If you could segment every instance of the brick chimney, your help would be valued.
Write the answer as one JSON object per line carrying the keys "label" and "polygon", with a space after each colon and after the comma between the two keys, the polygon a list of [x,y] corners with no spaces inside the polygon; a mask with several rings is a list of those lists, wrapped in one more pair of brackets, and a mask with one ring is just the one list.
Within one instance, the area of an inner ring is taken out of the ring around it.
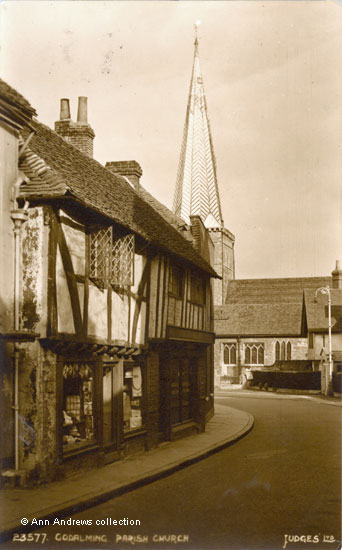
{"label": "brick chimney", "polygon": [[335,270],[332,271],[332,288],[338,289],[342,289],[342,273],[341,262],[342,261],[338,260],[336,262],[336,266]]}
{"label": "brick chimney", "polygon": [[78,97],[78,108],[77,123],[71,120],[69,99],[61,98],[60,105],[60,120],[55,122],[55,131],[68,142],[75,146],[83,153],[92,158],[93,156],[93,142],[95,135],[94,131],[88,123],[87,118],[87,97]]}
{"label": "brick chimney", "polygon": [[138,162],[133,160],[129,161],[121,161],[107,162],[105,166],[108,169],[113,173],[126,177],[132,184],[135,189],[138,190],[141,177],[143,173],[142,169]]}

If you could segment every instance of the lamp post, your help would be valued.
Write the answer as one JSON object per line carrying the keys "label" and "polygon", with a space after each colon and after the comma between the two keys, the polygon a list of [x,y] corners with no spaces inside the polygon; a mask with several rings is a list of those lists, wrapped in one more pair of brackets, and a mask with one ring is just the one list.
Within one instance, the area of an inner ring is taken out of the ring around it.
{"label": "lamp post", "polygon": [[332,347],[331,324],[331,295],[329,285],[318,288],[315,293],[315,301],[317,301],[317,296],[319,292],[328,295],[328,329],[329,351],[329,367],[328,376],[326,376],[326,381],[325,394],[328,395],[332,392],[332,386],[331,388],[332,382],[333,365],[332,356]]}

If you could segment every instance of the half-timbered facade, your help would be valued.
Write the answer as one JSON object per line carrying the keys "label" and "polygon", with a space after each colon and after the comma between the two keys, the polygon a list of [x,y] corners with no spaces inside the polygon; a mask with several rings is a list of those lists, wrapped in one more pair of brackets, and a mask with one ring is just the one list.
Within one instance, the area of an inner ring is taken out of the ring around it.
{"label": "half-timbered facade", "polygon": [[[29,481],[52,479],[81,467],[106,463],[138,450],[146,449],[190,431],[202,431],[213,412],[213,335],[211,323],[212,292],[210,279],[217,275],[200,251],[212,247],[209,237],[188,227],[185,235],[165,218],[154,202],[144,200],[144,190],[135,189],[132,180],[101,165],[89,157],[89,142],[83,154],[67,138],[68,123],[74,136],[78,129],[93,139],[94,133],[87,130],[86,117],[71,125],[68,114],[62,118],[63,137],[36,121],[30,121],[30,127],[22,127],[16,137],[19,155],[16,159],[20,183],[11,182],[14,202],[10,209],[22,213],[19,254],[16,270],[20,275],[20,287],[16,291],[19,324],[1,333],[7,370],[16,359],[15,383],[18,388],[16,426],[13,435],[19,450],[15,465],[11,449],[2,464],[24,471]],[[7,280],[16,276],[9,264]],[[13,223],[8,215],[8,228]]]}

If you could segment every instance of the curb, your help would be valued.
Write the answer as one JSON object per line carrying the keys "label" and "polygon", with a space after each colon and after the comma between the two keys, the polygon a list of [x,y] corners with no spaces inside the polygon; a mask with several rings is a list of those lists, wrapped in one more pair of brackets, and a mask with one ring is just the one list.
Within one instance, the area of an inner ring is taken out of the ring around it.
{"label": "curb", "polygon": [[[165,467],[158,468],[151,471],[143,477],[137,477],[131,481],[111,489],[105,492],[97,492],[89,493],[78,498],[67,501],[58,506],[52,507],[36,513],[30,520],[31,521],[33,517],[40,520],[52,520],[57,516],[61,519],[73,513],[87,509],[116,497],[152,483],[160,479],[167,477],[172,474],[215,454],[237,442],[249,433],[252,429],[254,425],[254,417],[247,412],[248,420],[245,426],[240,431],[229,437],[207,448],[199,454],[188,455],[185,459],[178,460]],[[32,531],[29,525],[23,526],[15,520],[2,529],[0,533],[0,544],[9,540],[14,533],[24,533]]]}

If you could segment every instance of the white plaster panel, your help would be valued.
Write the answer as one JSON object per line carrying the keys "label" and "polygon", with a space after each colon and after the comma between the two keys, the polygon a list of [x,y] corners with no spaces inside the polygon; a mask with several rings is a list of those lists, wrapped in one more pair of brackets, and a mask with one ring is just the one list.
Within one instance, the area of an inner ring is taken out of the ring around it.
{"label": "white plaster panel", "polygon": [[135,334],[132,333],[134,328],[133,324],[134,318],[134,313],[136,305],[136,302],[133,298],[131,304],[132,305],[131,310],[131,320],[130,324],[131,330],[130,341],[135,342],[133,343],[143,344],[145,339],[145,333],[146,311],[146,303],[144,302],[141,303],[140,308],[138,319],[136,326]]}
{"label": "white plaster panel", "polygon": [[83,321],[84,311],[84,284],[82,283],[77,283],[77,288],[80,306],[81,313],[82,319]]}
{"label": "white plaster panel", "polygon": [[63,267],[60,251],[58,246],[57,250],[56,273],[56,284],[57,306],[57,315],[58,331],[66,333],[75,333],[75,328],[73,319],[73,315],[69,291],[65,274]]}
{"label": "white plaster panel", "polygon": [[85,239],[85,235],[84,231],[71,227],[65,224],[62,224],[63,230],[71,257],[74,270],[75,274],[82,275],[86,274],[85,273],[86,243]]}
{"label": "white plaster panel", "polygon": [[136,293],[138,292],[138,288],[141,281],[143,270],[146,262],[146,258],[144,256],[137,254],[135,254],[134,263],[134,284],[131,288],[132,292]]}
{"label": "white plaster panel", "polygon": [[128,305],[128,297],[124,294],[113,291],[112,296],[112,339],[118,340],[116,339],[128,341],[128,320],[129,316]]}
{"label": "white plaster panel", "polygon": [[107,290],[101,290],[95,286],[90,284],[89,287],[89,294],[88,317],[88,336],[98,337],[104,339],[108,339],[107,326]]}

